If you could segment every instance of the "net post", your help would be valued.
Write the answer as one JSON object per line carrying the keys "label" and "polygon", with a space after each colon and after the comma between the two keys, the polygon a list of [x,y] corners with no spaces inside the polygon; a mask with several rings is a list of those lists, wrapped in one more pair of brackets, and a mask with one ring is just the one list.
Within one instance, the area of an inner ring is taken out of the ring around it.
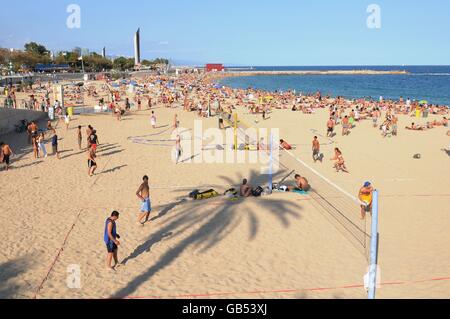
{"label": "net post", "polygon": [[372,220],[371,243],[370,259],[369,280],[369,296],[368,296],[371,300],[375,299],[377,278],[378,249],[378,236],[379,238],[378,229],[378,224],[379,194],[378,190],[373,191],[372,212]]}
{"label": "net post", "polygon": [[269,194],[272,194],[273,190],[273,145],[274,147],[273,139],[273,135],[271,132],[270,137],[270,151],[269,170]]}
{"label": "net post", "polygon": [[238,116],[236,112],[234,115],[234,150],[237,151],[238,149],[238,141],[237,130]]}

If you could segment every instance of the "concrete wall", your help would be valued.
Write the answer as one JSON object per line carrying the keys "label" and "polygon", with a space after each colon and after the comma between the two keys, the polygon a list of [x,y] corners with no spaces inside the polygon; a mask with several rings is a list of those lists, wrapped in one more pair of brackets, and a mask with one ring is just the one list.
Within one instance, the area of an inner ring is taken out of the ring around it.
{"label": "concrete wall", "polygon": [[13,109],[0,107],[0,135],[9,133],[15,130],[15,125],[19,124],[20,120],[35,121],[45,119],[48,117],[47,113],[40,112],[36,111],[17,109]]}

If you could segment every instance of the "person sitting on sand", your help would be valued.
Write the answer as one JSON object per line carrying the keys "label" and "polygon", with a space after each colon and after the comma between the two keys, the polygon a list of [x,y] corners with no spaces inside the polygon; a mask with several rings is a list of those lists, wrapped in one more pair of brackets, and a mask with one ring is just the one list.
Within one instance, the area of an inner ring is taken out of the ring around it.
{"label": "person sitting on sand", "polygon": [[413,122],[409,128],[408,126],[404,128],[408,130],[419,131],[423,131],[424,129],[423,127],[419,126],[418,126],[414,123]]}
{"label": "person sitting on sand", "polygon": [[370,182],[365,182],[365,183],[361,189],[360,189],[358,197],[361,202],[361,219],[365,219],[366,215],[366,213],[371,211],[372,207],[372,203],[373,193],[374,190]]}
{"label": "person sitting on sand", "polygon": [[288,187],[288,191],[292,192],[293,191],[302,191],[306,192],[310,190],[311,188],[311,187],[308,181],[305,177],[299,176],[301,175],[297,174],[295,176],[295,186],[290,186]]}
{"label": "person sitting on sand", "polygon": [[334,157],[330,160],[336,160],[334,167],[338,173],[341,169],[344,172],[349,173],[346,167],[344,157],[343,159],[342,153],[339,148],[335,148],[335,157]]}
{"label": "person sitting on sand", "polygon": [[280,139],[280,149],[283,150],[292,150],[292,146],[282,139]]}
{"label": "person sitting on sand", "polygon": [[248,184],[248,180],[246,179],[244,179],[242,185],[240,187],[240,195],[241,197],[245,197],[247,198],[252,196],[252,186]]}

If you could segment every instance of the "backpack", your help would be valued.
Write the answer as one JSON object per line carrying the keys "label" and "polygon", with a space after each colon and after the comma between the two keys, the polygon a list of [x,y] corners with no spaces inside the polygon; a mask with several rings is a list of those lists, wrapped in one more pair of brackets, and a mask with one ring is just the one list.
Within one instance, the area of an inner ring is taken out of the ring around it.
{"label": "backpack", "polygon": [[264,191],[264,189],[260,186],[258,186],[258,187],[252,190],[252,195],[255,197],[260,197]]}

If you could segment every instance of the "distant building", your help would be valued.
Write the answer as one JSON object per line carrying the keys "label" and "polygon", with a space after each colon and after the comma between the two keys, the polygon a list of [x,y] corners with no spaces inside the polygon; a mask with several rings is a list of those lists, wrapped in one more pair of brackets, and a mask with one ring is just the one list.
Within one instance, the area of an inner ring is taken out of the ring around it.
{"label": "distant building", "polygon": [[223,65],[224,64],[207,64],[205,68],[206,72],[223,72],[225,69]]}
{"label": "distant building", "polygon": [[104,47],[102,51],[102,57],[106,59],[106,47]]}
{"label": "distant building", "polygon": [[141,54],[140,49],[140,28],[139,28],[136,33],[134,38],[134,42],[135,60],[135,64],[136,66],[140,65],[141,61],[140,54]]}

